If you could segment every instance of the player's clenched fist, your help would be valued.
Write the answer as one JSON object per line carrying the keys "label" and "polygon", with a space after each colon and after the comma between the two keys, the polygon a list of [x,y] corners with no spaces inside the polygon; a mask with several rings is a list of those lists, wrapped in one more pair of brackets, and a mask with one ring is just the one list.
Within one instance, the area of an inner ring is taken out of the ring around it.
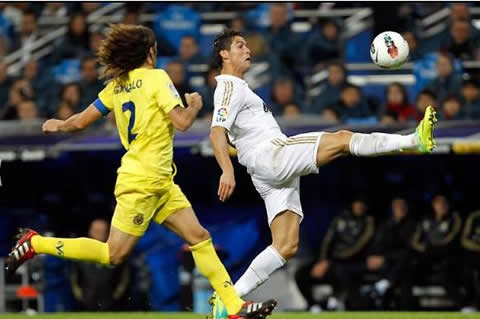
{"label": "player's clenched fist", "polygon": [[45,133],[54,133],[59,131],[59,126],[65,121],[54,119],[49,119],[44,123],[42,127],[42,131]]}
{"label": "player's clenched fist", "polygon": [[203,105],[202,98],[200,94],[196,92],[192,92],[194,93],[186,93],[185,96],[186,101],[189,107],[193,107],[199,110],[201,109]]}

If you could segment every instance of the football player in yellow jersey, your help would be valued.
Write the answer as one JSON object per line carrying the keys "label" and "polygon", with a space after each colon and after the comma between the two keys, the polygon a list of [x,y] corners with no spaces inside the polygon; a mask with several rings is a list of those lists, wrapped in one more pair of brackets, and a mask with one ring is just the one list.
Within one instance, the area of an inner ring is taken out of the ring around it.
{"label": "football player in yellow jersey", "polygon": [[177,234],[189,243],[197,268],[209,281],[226,306],[230,319],[263,318],[270,315],[276,305],[274,299],[263,303],[244,302],[236,293],[226,270],[216,254],[209,233],[200,224],[188,200],[173,180],[172,166],[174,129],[185,131],[191,126],[202,106],[201,96],[197,93],[186,94],[187,107],[185,108],[171,80],[163,70],[155,69],[157,51],[155,37],[151,29],[142,26],[112,25],[98,52],[99,61],[105,67],[103,76],[108,82],[95,101],[82,112],[64,120],[50,119],[43,124],[44,133],[69,132],[83,130],[107,113],[113,111],[122,144],[127,151],[122,159],[115,188],[117,204],[113,217],[110,235],[106,243],[87,238],[77,238],[73,239],[45,237],[30,229],[21,229],[18,235],[18,241],[7,259],[6,268],[8,274],[14,273],[18,267],[37,254],[47,254],[64,258],[113,265],[123,263],[152,220],[163,225]]}

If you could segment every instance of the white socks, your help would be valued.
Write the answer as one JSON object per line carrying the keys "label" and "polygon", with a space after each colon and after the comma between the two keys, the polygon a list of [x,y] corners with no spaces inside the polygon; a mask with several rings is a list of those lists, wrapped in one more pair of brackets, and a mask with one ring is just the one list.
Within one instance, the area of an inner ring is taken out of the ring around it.
{"label": "white socks", "polygon": [[389,134],[381,133],[374,133],[368,134],[354,133],[351,138],[349,147],[351,155],[360,156],[367,156],[378,155],[390,152],[397,151],[404,149],[414,148],[418,146],[418,142],[415,133],[408,135]]}
{"label": "white socks", "polygon": [[238,281],[235,283],[234,288],[241,298],[242,297],[248,294],[266,281],[273,272],[283,266],[286,262],[285,260],[273,246],[269,246],[258,255],[257,255],[248,268]]}

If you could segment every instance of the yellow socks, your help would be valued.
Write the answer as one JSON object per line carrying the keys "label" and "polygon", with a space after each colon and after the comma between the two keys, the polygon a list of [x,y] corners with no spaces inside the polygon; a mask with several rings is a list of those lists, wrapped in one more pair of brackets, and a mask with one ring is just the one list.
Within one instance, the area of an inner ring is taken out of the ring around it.
{"label": "yellow socks", "polygon": [[110,260],[108,244],[106,243],[88,238],[79,238],[71,239],[48,237],[43,237],[39,235],[31,237],[31,243],[34,249],[37,254],[46,254],[67,259],[79,260],[84,261],[93,262],[106,265],[110,264]]}
{"label": "yellow socks", "polygon": [[228,314],[236,314],[241,308],[244,302],[238,295],[235,290],[230,277],[217,255],[210,238],[207,240],[190,247],[196,265],[200,273],[206,277],[226,307]]}

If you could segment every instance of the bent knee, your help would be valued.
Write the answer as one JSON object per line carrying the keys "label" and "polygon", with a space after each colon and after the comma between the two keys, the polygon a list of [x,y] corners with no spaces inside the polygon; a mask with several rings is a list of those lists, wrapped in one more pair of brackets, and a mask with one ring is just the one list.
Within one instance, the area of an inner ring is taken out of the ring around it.
{"label": "bent knee", "polygon": [[288,260],[295,256],[298,250],[298,242],[288,242],[290,243],[285,243],[278,245],[274,245],[275,248],[282,257],[286,260]]}
{"label": "bent knee", "polygon": [[190,245],[195,245],[209,239],[210,238],[210,234],[209,233],[205,228],[201,227],[198,228],[194,230],[192,230],[188,236],[187,241]]}

